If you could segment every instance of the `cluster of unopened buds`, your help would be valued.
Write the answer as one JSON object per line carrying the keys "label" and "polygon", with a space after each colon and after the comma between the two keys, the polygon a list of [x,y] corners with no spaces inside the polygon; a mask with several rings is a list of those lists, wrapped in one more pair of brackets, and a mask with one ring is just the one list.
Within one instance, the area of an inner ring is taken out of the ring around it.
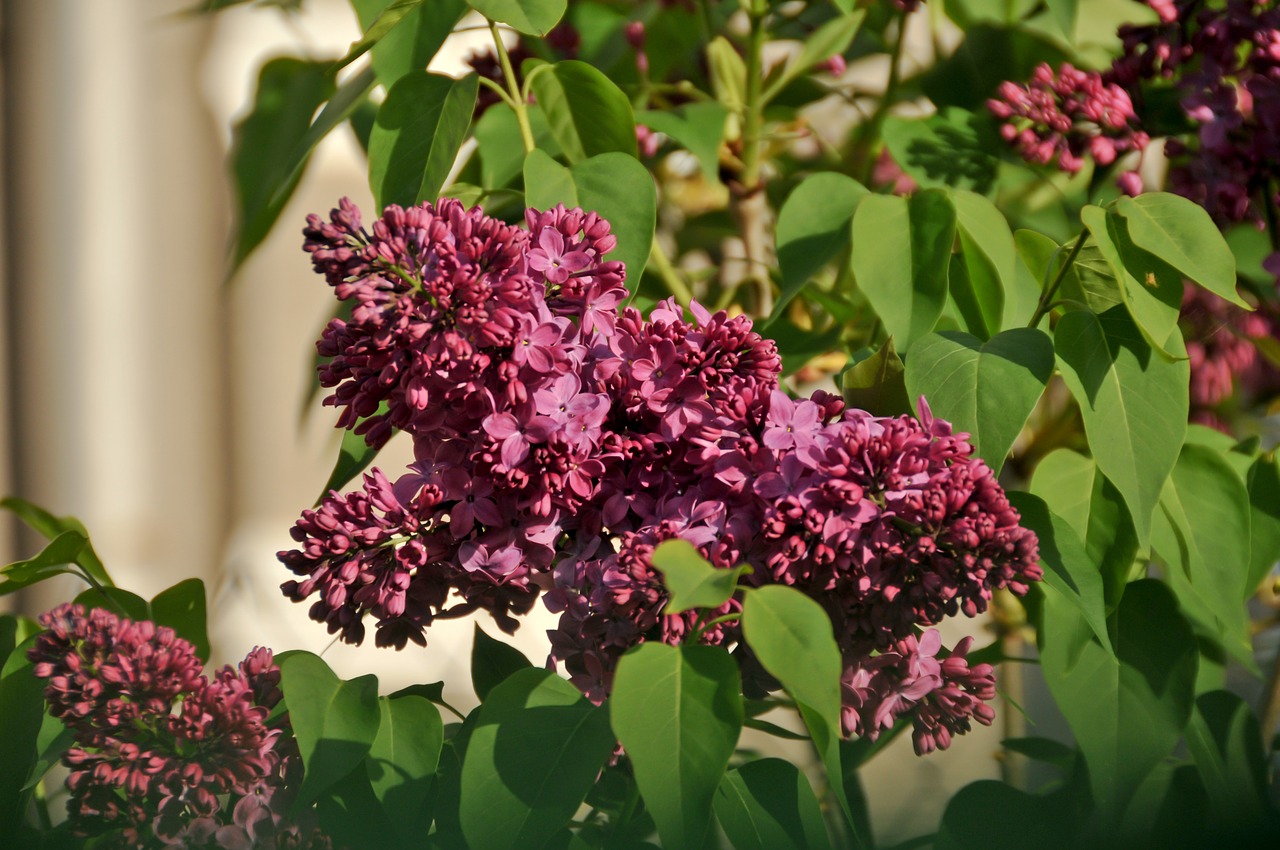
{"label": "cluster of unopened buds", "polygon": [[261,848],[329,848],[331,844],[314,823],[314,813],[293,817],[289,813],[303,767],[286,722],[268,725],[270,711],[280,700],[280,673],[267,649],[254,649],[236,669],[228,666],[207,677],[192,645],[169,628],[119,617],[107,610],[66,603],[40,617],[44,630],[29,652],[36,677],[46,680],[45,697],[50,711],[75,737],[62,759],[69,771],[68,817],[79,835],[108,834],[106,847]]}
{"label": "cluster of unopened buds", "polygon": [[[1146,134],[1135,127],[1135,113],[1129,94],[1121,87],[1104,79],[1100,73],[1079,70],[1065,63],[1055,72],[1048,64],[1040,64],[1026,84],[1004,81],[987,107],[1002,121],[1001,134],[1028,161],[1043,165],[1053,165],[1073,175],[1084,165],[1086,155],[1102,166],[1110,166],[1121,154],[1145,148],[1149,140]],[[1129,172],[1121,179],[1121,188],[1136,195],[1142,186],[1135,173]]]}
{"label": "cluster of unopened buds", "polygon": [[[1036,542],[970,445],[921,405],[921,417],[877,418],[824,391],[796,401],[779,387],[781,363],[774,344],[755,333],[749,318],[662,302],[646,318],[628,302],[623,266],[606,258],[617,242],[605,220],[577,209],[528,210],[521,229],[449,200],[408,209],[391,206],[367,229],[351,203],[307,222],[305,247],[340,299],[352,300],[351,320],[334,319],[318,344],[328,361],[319,374],[340,421],[379,447],[398,429],[411,435],[416,461],[394,480],[374,469],[351,494],[332,493],[292,529],[298,547],[279,556],[297,576],[282,588],[347,642],[360,642],[371,619],[378,645],[422,644],[431,621],[486,610],[508,631],[539,598],[561,618],[551,636],[551,658],[592,700],[606,697],[619,655],[642,640],[682,641],[695,632],[694,615],[664,616],[666,593],[651,561],[654,546],[682,537],[718,567],[751,564],[750,584],[790,584],[822,603],[845,656],[846,732],[873,736],[902,716],[913,719],[920,753],[943,747],[972,721],[990,722],[991,667],[965,662],[966,644],[947,654],[929,627],[950,614],[983,612],[996,589],[1024,592],[1040,575]],[[702,642],[727,646],[739,640],[732,617],[701,633]],[[732,599],[716,615],[739,610]]]}

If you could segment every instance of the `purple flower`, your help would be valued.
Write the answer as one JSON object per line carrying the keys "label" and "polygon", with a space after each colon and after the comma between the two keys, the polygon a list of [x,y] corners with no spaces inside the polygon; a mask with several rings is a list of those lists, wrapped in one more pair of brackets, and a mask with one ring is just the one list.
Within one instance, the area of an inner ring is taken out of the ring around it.
{"label": "purple flower", "polygon": [[538,237],[538,247],[529,252],[528,261],[530,268],[543,273],[548,282],[559,284],[564,283],[571,274],[582,271],[592,263],[587,253],[576,250],[566,250],[565,239],[559,231],[551,227],[543,227]]}

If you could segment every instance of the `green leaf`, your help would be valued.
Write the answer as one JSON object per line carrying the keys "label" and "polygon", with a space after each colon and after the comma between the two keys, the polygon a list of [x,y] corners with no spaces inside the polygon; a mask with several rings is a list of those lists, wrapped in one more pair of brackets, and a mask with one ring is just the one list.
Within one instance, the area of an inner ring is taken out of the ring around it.
{"label": "green leaf", "polygon": [[609,705],[613,731],[628,753],[644,803],[655,821],[664,846],[673,850],[702,848],[710,830],[713,799],[738,740],[744,716],[738,667],[724,648],[704,646],[671,646],[649,641],[627,652],[619,662]]}
{"label": "green leaf", "polygon": [[951,331],[930,334],[917,341],[906,364],[905,379],[909,399],[924,396],[935,415],[951,422],[957,432],[968,432],[977,454],[998,474],[1010,449],[1035,406],[1054,370],[1053,344],[1043,332],[1029,328],[1016,328],[997,335],[985,343],[972,335]]}
{"label": "green leaf", "polygon": [[353,430],[348,430],[343,433],[338,458],[320,496],[316,501],[317,505],[333,491],[340,491],[365,470],[372,462],[381,448],[369,446],[362,434],[358,434]]}
{"label": "green leaf", "polygon": [[474,638],[471,659],[471,672],[473,687],[480,701],[484,702],[491,691],[512,675],[533,665],[526,656],[516,648],[491,637],[483,631],[477,622],[474,628]]}
{"label": "green leaf", "polygon": [[574,60],[566,60],[544,68],[531,77],[533,92],[548,121],[551,131],[571,164],[601,154],[615,152],[637,157],[636,120],[629,98],[602,71],[587,63]]}
{"label": "green leaf", "polygon": [[1032,795],[995,780],[980,780],[964,787],[951,798],[943,814],[937,839],[933,846],[939,850],[1021,850],[1032,847],[1048,850],[1068,850],[1079,846],[1076,835],[1079,825],[1068,808],[1060,803],[1060,799]]}
{"label": "green leaf", "polygon": [[849,243],[850,223],[860,202],[869,195],[868,190],[855,180],[837,172],[818,172],[808,177],[790,193],[779,212],[776,230],[777,253],[781,276],[781,293],[770,316],[770,323],[782,314],[786,306],[821,268],[835,258]]}
{"label": "green leaf", "polygon": [[906,388],[904,365],[894,349],[893,337],[889,336],[878,351],[847,369],[842,375],[841,385],[844,399],[849,406],[867,411],[878,416],[897,416],[911,413],[912,407]]}
{"label": "green leaf", "polygon": [[460,79],[420,71],[407,74],[393,85],[380,109],[370,137],[369,154],[369,178],[377,206],[396,204],[407,207],[425,200],[435,201],[467,134],[478,91],[478,78],[474,73]]}
{"label": "green leaf", "polygon": [[714,800],[715,813],[735,850],[825,850],[830,844],[820,807],[808,780],[793,764],[775,757],[750,762],[728,772],[721,781]]}
{"label": "green leaf", "polygon": [[762,96],[763,101],[767,103],[794,80],[810,71],[833,56],[844,53],[851,43],[861,27],[866,15],[865,10],[858,10],[852,13],[837,16],[824,23],[806,37],[798,54],[788,62],[782,71],[766,88]]}
{"label": "green leaf", "polygon": [[559,171],[550,166],[557,165],[542,150],[535,150],[526,157],[525,168],[526,204],[543,211],[559,203],[596,212],[611,223],[611,232],[618,238],[618,247],[608,255],[608,259],[622,261],[626,267],[627,281],[634,292],[646,264],[656,224],[656,190],[651,176],[645,167],[633,157],[618,153],[605,153],[575,164],[569,170],[570,181],[565,180],[562,166]]}
{"label": "green leaf", "polygon": [[1266,754],[1259,744],[1262,738],[1258,723],[1247,704],[1238,696],[1223,689],[1203,694],[1197,698],[1195,711],[1187,728],[1187,743],[1203,778],[1208,796],[1212,833],[1225,839],[1229,836],[1260,835],[1269,813]]}
{"label": "green leaf", "polygon": [[1069,523],[1078,537],[1084,541],[1089,561],[1102,575],[1108,614],[1118,605],[1140,547],[1130,514],[1119,491],[1098,470],[1094,460],[1067,449],[1058,449],[1045,456],[1036,467],[1030,489],[1032,493],[1044,500],[1050,509]]}
{"label": "green leaf", "polygon": [[725,126],[729,113],[725,106],[717,102],[699,102],[661,111],[647,110],[636,113],[636,122],[666,135],[684,147],[698,160],[705,180],[711,184],[719,183],[719,150],[724,137]]}
{"label": "green leaf", "polygon": [[653,550],[652,565],[661,572],[663,584],[670,593],[670,598],[663,610],[663,614],[672,615],[699,608],[717,609],[731,598],[736,589],[738,577],[753,570],[746,564],[732,569],[720,569],[713,566],[703,558],[692,544],[680,539],[671,539],[661,543]]}
{"label": "green leaf", "polygon": [[1280,559],[1280,457],[1258,457],[1248,471],[1247,482],[1250,510],[1251,544],[1249,573],[1245,584],[1246,592],[1251,595],[1265,578],[1274,564]]}
{"label": "green leaf", "polygon": [[1192,713],[1198,649],[1190,628],[1179,612],[1173,594],[1160,582],[1146,578],[1129,585],[1115,615],[1114,656],[1094,641],[1085,641],[1075,658],[1070,652],[1075,642],[1064,638],[1086,626],[1077,608],[1068,604],[1056,604],[1046,595],[1044,622],[1039,641],[1044,679],[1074,734],[1087,762],[1093,796],[1105,818],[1114,822],[1144,778],[1174,749]]}
{"label": "green leaf", "polygon": [[1136,325],[1149,344],[1173,358],[1177,355],[1163,347],[1165,342],[1176,330],[1182,295],[1182,283],[1164,262],[1132,245],[1123,229],[1124,220],[1095,206],[1086,206],[1081,215],[1101,254],[1111,268],[1112,274],[1119,283],[1119,293]]}
{"label": "green leaf", "polygon": [[32,789],[41,782],[45,775],[54,765],[59,763],[64,753],[75,744],[75,736],[72,731],[64,726],[60,720],[45,712],[42,718],[39,731],[36,736],[35,747],[37,756],[30,769],[26,783],[21,790],[26,791]]}
{"label": "green leaf", "polygon": [[991,152],[998,149],[990,140],[995,134],[991,122],[986,116],[955,107],[949,107],[924,119],[909,119],[891,115],[883,122],[883,137],[889,152],[905,173],[923,187],[955,187],[986,195],[993,189],[998,172],[999,158]]}
{"label": "green leaf", "polygon": [[207,663],[210,655],[210,647],[207,635],[206,593],[203,582],[197,578],[191,578],[180,582],[156,595],[150,603],[151,618],[156,624],[172,628],[179,637],[191,643],[200,660]]}
{"label": "green leaf", "polygon": [[378,734],[381,718],[377,694],[377,678],[370,674],[347,681],[339,679],[322,659],[309,652],[298,651],[280,655],[278,662],[281,670],[281,687],[304,766],[304,778],[298,789],[295,810],[305,806],[349,773],[366,758]]}
{"label": "green leaf", "polygon": [[553,29],[563,16],[567,6],[566,0],[467,0],[470,6],[488,19],[501,23],[505,23],[525,35],[544,36]]}
{"label": "green leaf", "polygon": [[0,669],[0,716],[4,723],[4,735],[0,736],[0,763],[5,766],[0,772],[0,833],[9,836],[16,834],[25,817],[30,792],[22,790],[38,757],[36,742],[45,716],[44,682],[34,676],[32,663],[26,656],[38,637],[33,634],[16,647]]}
{"label": "green leaf", "polygon": [[1079,0],[1046,0],[1046,4],[1063,33],[1070,39],[1074,33]]}
{"label": "green leaf", "polygon": [[10,614],[2,614],[0,618],[0,668],[7,661],[15,648],[29,637],[43,630],[36,621],[26,617]]}
{"label": "green leaf", "polygon": [[1076,750],[1056,740],[1042,737],[1005,738],[1001,743],[1006,750],[1022,755],[1030,759],[1053,765],[1065,770],[1070,769],[1076,757]]}
{"label": "green leaf", "polygon": [[749,592],[744,603],[742,622],[744,637],[766,671],[780,682],[795,701],[809,731],[815,748],[826,768],[828,781],[847,819],[856,846],[861,847],[869,843],[869,836],[859,836],[845,791],[840,752],[841,675],[844,666],[827,614],[818,603],[793,588],[780,585],[769,585]]}
{"label": "green leaf", "polygon": [[361,38],[353,43],[345,54],[336,64],[337,68],[345,67],[369,51],[397,27],[412,13],[420,10],[425,0],[391,0],[391,2],[383,3],[371,22],[366,26],[361,22],[365,28]]}
{"label": "green leaf", "polygon": [[[394,27],[387,31],[371,48],[372,68],[380,82],[389,89],[400,78],[412,71],[420,71],[428,66],[467,8],[465,0],[429,0],[411,6]],[[394,5],[397,0],[351,0],[363,31],[368,31],[382,13]]]}
{"label": "green leaf", "polygon": [[[481,163],[481,184],[485,189],[493,190],[505,187],[521,174],[525,153],[517,119],[509,108],[486,109],[473,127]],[[534,104],[529,104],[528,113],[537,148],[552,157],[561,154],[559,147],[552,136],[542,111]]]}
{"label": "green leaf", "polygon": [[1184,445],[1171,475],[1164,485],[1152,526],[1152,545],[1169,567],[1167,577],[1188,618],[1204,627],[1228,652],[1250,668],[1254,666],[1249,620],[1244,602],[1252,588],[1246,589],[1250,551],[1250,521],[1246,487],[1228,463],[1218,452],[1200,445]]}
{"label": "green leaf", "polygon": [[567,823],[588,793],[615,744],[606,708],[593,706],[571,685],[545,669],[521,670],[494,689],[477,712],[461,768],[460,820],[469,847],[499,849],[540,847]]}
{"label": "green leaf", "polygon": [[[0,498],[0,508],[11,511],[28,526],[47,539],[52,540],[65,531],[76,531],[87,539],[89,535],[82,522],[73,516],[57,517],[45,510],[27,501],[14,497]],[[89,541],[74,561],[100,584],[112,588],[114,583]]]}
{"label": "green leaf", "polygon": [[1234,255],[1218,227],[1204,208],[1192,200],[1168,193],[1152,192],[1133,198],[1121,196],[1115,203],[1114,210],[1127,224],[1128,234],[1134,245],[1163,260],[1187,278],[1225,299],[1246,309],[1253,309],[1236,291],[1236,272]]}
{"label": "green leaf", "polygon": [[1102,579],[1097,569],[1090,561],[1083,543],[1070,525],[1062,518],[1052,513],[1041,499],[1029,493],[1009,490],[1007,494],[1010,504],[1020,513],[1022,526],[1035,532],[1039,541],[1040,563],[1044,572],[1043,583],[1076,607],[1092,631],[1092,636],[1109,652],[1114,652],[1108,633],[1106,604]]}
{"label": "green leaf", "polygon": [[952,105],[975,111],[984,110],[987,98],[994,96],[997,88],[1003,81],[1028,79],[1038,64],[1046,63],[1055,68],[1072,59],[1054,40],[1019,26],[1002,27],[981,24],[968,28],[964,42],[947,58],[939,62],[923,75],[922,84],[924,92],[940,111]]}
{"label": "green leaf", "polygon": [[[1098,316],[1086,311],[1071,311],[1061,318],[1055,332],[1055,346],[1064,380],[1081,407],[1086,434],[1099,469],[1118,488],[1130,510],[1140,546],[1146,545],[1150,535],[1152,513],[1165,483],[1176,462],[1187,426],[1189,370],[1186,360],[1168,362],[1153,352],[1123,309],[1118,306]],[[1176,329],[1165,345],[1182,352],[1181,336]]]}
{"label": "green leaf", "polygon": [[378,701],[381,717],[377,734],[365,759],[365,766],[373,794],[381,804],[388,821],[407,844],[415,839],[413,816],[420,811],[430,792],[443,744],[443,726],[439,711],[426,698],[407,694],[398,698],[381,697]]}
{"label": "green leaf", "polygon": [[73,562],[87,543],[86,537],[75,531],[67,531],[60,534],[39,553],[31,558],[12,563],[0,569],[0,576],[4,577],[0,584],[0,596],[12,593],[58,575],[75,572],[65,567]]}
{"label": "green leaf", "polygon": [[231,161],[236,193],[236,223],[230,261],[230,274],[234,272],[267,235],[290,197],[305,168],[296,166],[295,156],[311,128],[311,120],[318,107],[333,95],[334,87],[328,62],[308,62],[293,58],[278,58],[268,62],[261,70],[251,112],[234,128]]}
{"label": "green leaf", "polygon": [[951,292],[971,333],[986,340],[1000,331],[1005,311],[1005,291],[1016,288],[1016,268],[1017,258],[1013,235],[1003,214],[986,198],[973,192],[957,190],[952,192],[952,202],[955,207],[961,257],[967,273],[965,280],[968,286],[961,290],[952,274]]}
{"label": "green leaf", "polygon": [[74,603],[81,605],[87,610],[98,608],[104,608],[119,616],[123,616],[136,622],[153,619],[150,604],[141,596],[119,588],[89,588],[75,597]]}
{"label": "green leaf", "polygon": [[851,263],[858,284],[880,317],[888,333],[894,336],[904,351],[909,351],[913,342],[933,330],[945,304],[948,287],[948,270],[955,229],[955,211],[945,193],[939,190],[924,190],[913,195],[909,200],[894,196],[871,195],[860,203],[853,217]]}

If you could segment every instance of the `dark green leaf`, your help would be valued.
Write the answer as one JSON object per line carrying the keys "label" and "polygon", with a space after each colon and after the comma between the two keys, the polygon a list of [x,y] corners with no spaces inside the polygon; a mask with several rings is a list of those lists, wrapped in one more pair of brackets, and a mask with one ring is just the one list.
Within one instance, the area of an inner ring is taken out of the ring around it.
{"label": "dark green leaf", "polygon": [[891,115],[885,120],[883,130],[884,141],[894,160],[908,176],[924,187],[956,187],[984,194],[990,192],[995,182],[999,160],[991,151],[1000,149],[992,144],[989,137],[993,135],[989,119],[964,109],[950,107],[925,119],[907,119]]}
{"label": "dark green leaf", "polygon": [[352,44],[346,53],[337,63],[337,67],[344,67],[369,51],[403,22],[412,13],[420,10],[426,0],[392,0],[383,3],[371,22],[367,25],[361,38]]}
{"label": "dark green leaf", "polygon": [[0,716],[4,724],[4,734],[0,736],[0,781],[0,835],[13,836],[23,821],[31,792],[22,789],[38,757],[36,742],[45,716],[44,682],[34,676],[32,663],[27,659],[27,653],[37,638],[33,635],[19,645],[0,668]]}
{"label": "dark green leaf", "polygon": [[782,291],[770,317],[770,322],[780,316],[787,305],[822,267],[834,259],[848,245],[851,220],[858,205],[869,193],[859,182],[838,172],[817,172],[804,180],[791,192],[778,214],[776,237]]}
{"label": "dark green leaf", "polygon": [[34,788],[54,765],[59,763],[63,754],[75,744],[75,735],[63,725],[62,721],[46,713],[42,718],[41,726],[36,739],[36,749],[37,757],[30,770],[26,785],[22,788],[24,792]]}
{"label": "dark green leaf", "polygon": [[532,666],[527,657],[517,649],[486,634],[477,623],[474,629],[474,638],[471,659],[471,671],[473,687],[478,697],[483,703],[492,690],[515,673]]}
{"label": "dark green leaf", "polygon": [[1043,499],[1054,513],[1066,520],[1084,542],[1089,561],[1100,571],[1103,581],[1109,614],[1119,602],[1139,549],[1139,545],[1130,514],[1119,491],[1098,470],[1092,459],[1066,449],[1058,449],[1045,456],[1036,467],[1030,491]]}
{"label": "dark green leaf", "polygon": [[853,217],[851,263],[858,284],[882,320],[885,328],[907,353],[915,340],[932,331],[945,305],[948,287],[948,271],[955,230],[955,211],[945,193],[939,190],[924,190],[907,199],[884,195],[870,195],[860,203]]}
{"label": "dark green leaf", "polygon": [[705,180],[712,184],[719,183],[719,151],[723,138],[728,111],[722,104],[715,102],[699,102],[661,111],[651,110],[638,112],[635,117],[636,122],[666,135],[684,147],[698,160]]}
{"label": "dark green leaf", "polygon": [[87,611],[96,608],[104,608],[115,614],[135,621],[152,620],[150,604],[143,597],[119,588],[91,588],[82,592],[75,598],[74,603],[84,606]]}
{"label": "dark green leaf", "polygon": [[357,433],[353,430],[346,430],[343,434],[338,458],[322,493],[316,501],[317,505],[333,491],[340,491],[365,470],[372,462],[380,450],[367,444],[363,435]]}
{"label": "dark green leaf", "polygon": [[[0,498],[0,508],[11,511],[28,526],[47,539],[52,540],[65,531],[76,531],[87,539],[89,535],[82,522],[71,516],[57,517],[45,510],[27,501],[14,497]],[[113,587],[114,583],[94,550],[91,541],[80,552],[75,561],[102,586]]]}
{"label": "dark green leaf", "polygon": [[793,764],[775,757],[751,762],[727,773],[721,781],[713,804],[720,824],[735,850],[821,850],[830,846],[820,807],[808,780]]}
{"label": "dark green leaf", "polygon": [[1244,602],[1254,588],[1247,588],[1250,548],[1250,523],[1247,489],[1231,467],[1215,450],[1196,445],[1185,445],[1162,491],[1152,526],[1151,543],[1168,566],[1167,578],[1186,614],[1246,666],[1254,666],[1249,620]]}
{"label": "dark green leaf", "polygon": [[656,824],[664,846],[673,850],[701,850],[710,828],[713,798],[739,738],[744,715],[738,666],[723,648],[703,646],[674,647],[650,641],[629,651],[619,662],[609,705],[613,730],[629,755],[642,797]]}
{"label": "dark green leaf", "polygon": [[151,617],[156,624],[172,628],[180,638],[188,641],[194,646],[196,654],[202,662],[208,662],[210,649],[207,633],[206,594],[203,582],[198,577],[183,581],[159,593],[150,603]]}
{"label": "dark green leaf", "polygon": [[366,758],[378,733],[381,717],[377,694],[377,678],[370,674],[348,681],[340,680],[322,659],[310,652],[296,651],[280,656],[281,686],[304,766],[304,778],[299,788],[295,809],[310,802],[349,773]]}
{"label": "dark green leaf", "polygon": [[1071,526],[1062,518],[1052,513],[1041,499],[1029,493],[1011,490],[1007,492],[1010,503],[1021,515],[1021,525],[1034,531],[1038,537],[1040,562],[1044,572],[1043,583],[1076,607],[1092,631],[1092,636],[1109,652],[1114,652],[1109,636],[1103,582],[1097,569],[1090,561],[1083,544]]}
{"label": "dark green leaf", "polygon": [[41,630],[39,624],[29,618],[11,614],[2,614],[0,618],[0,668],[5,663],[17,645]]}
{"label": "dark green leaf", "polygon": [[470,847],[499,849],[540,847],[567,823],[591,788],[614,745],[606,708],[593,706],[572,685],[547,670],[530,668],[517,673],[495,688],[477,712],[461,768],[460,818],[462,831]]}
{"label": "dark green leaf", "polygon": [[939,62],[923,76],[923,90],[940,111],[950,106],[959,106],[976,112],[985,109],[986,100],[994,95],[998,86],[1004,81],[1028,79],[1037,65],[1046,63],[1055,68],[1070,60],[1069,56],[1048,38],[1019,27],[1001,27],[981,24],[968,29],[964,43],[948,58]]}
{"label": "dark green leaf", "polygon": [[296,165],[296,151],[303,149],[315,110],[334,94],[334,86],[327,62],[308,62],[292,58],[278,58],[267,63],[260,72],[253,107],[248,116],[234,128],[231,160],[237,198],[237,212],[230,266],[232,274],[263,239],[271,229],[305,169]]}
{"label": "dark green leaf", "polygon": [[1280,557],[1280,457],[1258,457],[1248,472],[1247,480],[1250,508],[1251,543],[1249,572],[1245,584],[1246,592],[1252,594]]}
{"label": "dark green leaf", "polygon": [[858,835],[852,811],[845,792],[840,750],[841,675],[843,668],[842,658],[834,639],[829,618],[819,604],[793,588],[780,585],[770,585],[749,592],[744,603],[742,622],[744,636],[764,669],[780,682],[794,700],[809,730],[815,748],[827,770],[828,780],[845,814],[857,846],[864,846],[870,837]]}
{"label": "dark green leaf", "polygon": [[1069,769],[1074,761],[1076,752],[1073,748],[1053,739],[1041,737],[1021,737],[1002,740],[1003,747],[1007,750],[1024,756],[1030,759],[1050,764],[1063,769]]}
{"label": "dark green leaf", "polygon": [[578,206],[587,211],[594,211],[610,222],[612,233],[617,236],[618,246],[607,258],[621,261],[626,265],[626,275],[632,289],[636,288],[648,258],[656,222],[656,191],[651,174],[633,157],[618,153],[600,154],[569,168],[570,182],[565,181],[562,166],[557,172],[554,162],[540,149],[527,155],[525,167],[526,204],[544,211],[560,202],[569,207]]}
{"label": "dark green leaf", "polygon": [[[1185,360],[1169,362],[1157,355],[1147,344],[1126,312],[1118,306],[1099,316],[1086,311],[1071,311],[1061,318],[1055,332],[1055,346],[1064,379],[1081,408],[1086,434],[1100,470],[1115,485],[1128,504],[1141,547],[1146,545],[1150,534],[1152,513],[1180,451],[1186,429],[1188,405],[1189,368]],[[1184,353],[1180,334],[1175,330],[1165,346]]]}
{"label": "dark green leaf", "polygon": [[468,0],[468,4],[487,18],[500,23],[505,23],[523,34],[537,36],[545,36],[563,17],[567,5],[566,0]]}
{"label": "dark green leaf", "polygon": [[[504,188],[521,173],[525,153],[517,119],[510,109],[495,108],[486,110],[475,124],[474,131],[481,162],[481,182],[484,188],[491,190]],[[549,127],[541,109],[534,104],[529,104],[528,113],[537,148],[552,157],[560,155],[559,147],[552,136]]]}
{"label": "dark green leaf", "polygon": [[1204,208],[1192,200],[1168,193],[1152,192],[1133,198],[1121,196],[1115,203],[1114,210],[1127,224],[1128,236],[1137,247],[1161,259],[1189,279],[1221,297],[1247,309],[1252,307],[1237,294],[1235,258],[1219,228]]}
{"label": "dark green leaf", "polygon": [[1069,809],[1061,804],[1060,799],[1031,795],[995,780],[982,780],[966,786],[951,798],[943,815],[938,837],[933,846],[939,850],[1022,850],[1033,847],[1043,850],[1068,850],[1079,846],[1076,837],[1077,825]]}
{"label": "dark green leaf", "polygon": [[571,164],[601,154],[615,152],[637,157],[636,119],[630,102],[621,89],[600,70],[585,62],[566,60],[540,70],[532,78],[532,90],[548,121],[551,131]]}
{"label": "dark green leaf", "polygon": [[1204,780],[1213,832],[1225,839],[1229,836],[1259,835],[1268,815],[1266,754],[1260,744],[1262,738],[1257,721],[1249,707],[1238,695],[1220,689],[1197,697],[1195,711],[1187,728],[1187,743]]}
{"label": "dark green leaf", "polygon": [[0,584],[0,596],[12,593],[58,575],[74,572],[66,567],[73,563],[87,543],[87,539],[77,531],[65,531],[52,540],[41,552],[31,558],[10,564],[0,569],[0,576],[4,577]]}
{"label": "dark green leaf", "polygon": [[985,343],[972,335],[951,331],[930,334],[917,341],[906,364],[905,379],[909,399],[924,396],[935,415],[952,423],[956,431],[969,433],[976,452],[998,474],[1014,442],[1041,395],[1054,369],[1053,344],[1043,332],[1029,328],[1015,328],[997,335]]}
{"label": "dark green leaf", "polygon": [[851,407],[868,411],[877,416],[893,416],[910,414],[913,408],[907,392],[904,374],[904,365],[894,349],[893,340],[891,335],[875,353],[847,369],[842,375],[841,385],[845,401]]}
{"label": "dark green leaf", "polygon": [[[396,81],[409,72],[423,70],[429,65],[467,7],[465,0],[427,0],[410,6],[391,29],[387,30],[371,48],[372,67],[381,83],[389,89]],[[368,31],[384,12],[396,5],[397,0],[351,0],[363,30]]]}
{"label": "dark green leaf", "polygon": [[381,804],[388,820],[408,845],[413,841],[414,816],[427,799],[438,763],[443,742],[443,727],[439,711],[426,699],[419,696],[408,695],[395,698],[382,697],[378,699],[381,717],[377,733],[365,761],[366,770],[373,794]]}
{"label": "dark green leaf", "polygon": [[1069,653],[1079,644],[1070,636],[1088,627],[1076,607],[1067,603],[1055,604],[1046,596],[1043,628],[1039,639],[1044,677],[1086,758],[1094,798],[1105,818],[1113,823],[1146,775],[1172,751],[1191,715],[1196,675],[1197,647],[1191,629],[1179,613],[1174,595],[1160,582],[1146,578],[1129,585],[1115,615],[1115,656],[1094,641],[1084,641],[1076,657]]}
{"label": "dark green leaf", "polygon": [[369,178],[377,206],[396,204],[407,207],[425,200],[435,201],[452,167],[469,128],[478,90],[478,77],[472,74],[459,80],[416,70],[403,76],[392,87],[380,109],[370,137],[369,154]]}

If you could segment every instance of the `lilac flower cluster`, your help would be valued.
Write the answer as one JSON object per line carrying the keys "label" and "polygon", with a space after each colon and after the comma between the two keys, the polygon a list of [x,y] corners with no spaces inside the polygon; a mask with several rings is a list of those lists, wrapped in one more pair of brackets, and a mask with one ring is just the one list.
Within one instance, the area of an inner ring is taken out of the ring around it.
{"label": "lilac flower cluster", "polygon": [[207,678],[191,644],[166,627],[119,618],[107,610],[64,604],[41,616],[42,633],[29,653],[36,677],[48,680],[44,693],[50,711],[76,738],[62,762],[70,769],[68,811],[72,826],[82,835],[110,834],[110,847],[329,848],[331,842],[311,823],[286,817],[292,800],[289,790],[300,784],[301,763],[294,740],[266,723],[270,710],[280,701],[279,672],[268,649],[254,649],[237,668],[226,667]]}
{"label": "lilac flower cluster", "polygon": [[[1144,149],[1149,140],[1147,134],[1136,128],[1133,104],[1126,90],[1097,73],[1079,70],[1065,63],[1055,72],[1048,64],[1040,64],[1026,85],[1007,81],[998,86],[997,96],[987,103],[991,112],[1003,121],[1000,134],[1028,161],[1043,165],[1052,164],[1069,173],[1076,173],[1083,166],[1086,155],[1102,166],[1110,165],[1124,152]],[[1131,188],[1134,177],[1126,177],[1123,184]]]}
{"label": "lilac flower cluster", "polygon": [[1107,76],[1137,95],[1143,83],[1174,84],[1184,115],[1193,123],[1194,136],[1171,139],[1164,149],[1171,159],[1170,182],[1173,190],[1201,203],[1219,222],[1262,221],[1261,209],[1254,205],[1261,194],[1276,195],[1275,180],[1280,174],[1280,9],[1271,0],[1230,0],[1221,4],[1208,4],[1195,0],[1148,0],[1161,19],[1157,24],[1120,28],[1124,51]]}
{"label": "lilac flower cluster", "polygon": [[[936,645],[904,674],[884,657],[916,658],[916,630],[951,614],[979,614],[999,587],[1021,593],[1040,576],[1035,536],[1023,528],[990,471],[946,423],[931,417],[876,418],[823,391],[798,402],[779,389],[780,357],[747,318],[663,301],[646,317],[624,303],[623,267],[605,258],[617,242],[605,220],[579,210],[527,211],[523,230],[444,200],[408,210],[390,206],[368,232],[350,202],[307,224],[305,247],[340,299],[353,301],[350,321],[334,320],[318,345],[331,360],[320,371],[341,424],[380,446],[395,428],[412,436],[416,461],[394,481],[374,469],[355,493],[332,493],[292,529],[298,547],[279,556],[298,577],[282,586],[297,601],[315,597],[310,615],[353,644],[363,639],[369,614],[380,646],[423,642],[431,621],[486,609],[509,632],[540,596],[561,621],[551,633],[552,659],[593,700],[606,696],[617,660],[626,649],[645,640],[681,641],[694,631],[694,615],[665,616],[666,595],[652,563],[653,548],[664,539],[685,538],[716,566],[752,565],[749,582],[790,584],[821,602],[830,615],[848,667],[847,688],[851,733],[875,735],[887,717],[912,716],[921,753],[942,747],[974,719],[989,723],[990,669],[968,667],[961,650],[938,662]],[[701,634],[707,644],[737,644],[739,626],[729,620]],[[719,613],[734,613],[741,603],[731,599]]]}
{"label": "lilac flower cluster", "polygon": [[1248,312],[1200,288],[1187,285],[1184,290],[1181,319],[1191,371],[1190,396],[1192,420],[1226,431],[1230,430],[1215,410],[1240,392],[1248,399],[1260,399],[1280,391],[1280,368],[1259,353],[1257,340],[1280,338],[1280,319],[1269,305],[1263,304],[1253,312]]}

